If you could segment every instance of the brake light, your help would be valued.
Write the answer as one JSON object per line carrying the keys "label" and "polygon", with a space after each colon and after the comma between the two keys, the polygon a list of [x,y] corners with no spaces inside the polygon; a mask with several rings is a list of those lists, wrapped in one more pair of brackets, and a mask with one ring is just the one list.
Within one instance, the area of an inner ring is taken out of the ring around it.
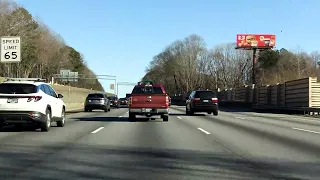
{"label": "brake light", "polygon": [[200,98],[195,98],[192,100],[196,103],[200,102]]}
{"label": "brake light", "polygon": [[166,96],[166,107],[170,106],[169,105],[169,98],[170,97]]}
{"label": "brake light", "polygon": [[218,98],[212,98],[212,103],[218,103]]}
{"label": "brake light", "polygon": [[42,96],[31,96],[30,98],[29,96],[27,102],[31,102],[32,101],[36,102],[42,99]]}

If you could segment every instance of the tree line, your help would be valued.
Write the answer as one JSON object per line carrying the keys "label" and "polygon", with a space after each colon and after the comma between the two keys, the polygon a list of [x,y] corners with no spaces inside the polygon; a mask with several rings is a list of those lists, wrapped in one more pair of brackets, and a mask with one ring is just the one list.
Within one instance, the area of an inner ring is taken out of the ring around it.
{"label": "tree line", "polygon": [[13,64],[0,64],[0,76],[5,77],[11,77],[34,78],[38,77],[50,80],[54,74],[59,74],[60,69],[69,69],[72,71],[85,75],[89,79],[81,79],[76,83],[72,83],[73,86],[92,89],[100,91],[104,91],[103,87],[97,79],[93,79],[96,77],[92,70],[89,69],[85,62],[82,54],[72,47],[68,46],[60,35],[51,29],[38,19],[33,17],[27,10],[16,3],[8,0],[0,0],[0,36],[21,36],[21,62]]}
{"label": "tree line", "polygon": [[[236,43],[219,44],[212,48],[208,48],[203,38],[197,35],[193,34],[181,40],[177,40],[168,46],[161,52],[154,56],[146,70],[146,75],[141,79],[146,80],[151,80],[164,85],[169,94],[177,94],[186,93],[196,89],[202,89],[233,88],[245,85],[252,84],[253,54],[252,50],[243,50],[235,49]],[[257,52],[257,60],[254,64],[255,71],[255,82],[257,86],[280,83],[290,80],[313,76],[317,76],[319,72],[317,67],[320,60],[320,53],[317,51],[310,53],[304,52],[299,48],[295,51],[291,51],[284,48],[280,49],[262,50]]]}

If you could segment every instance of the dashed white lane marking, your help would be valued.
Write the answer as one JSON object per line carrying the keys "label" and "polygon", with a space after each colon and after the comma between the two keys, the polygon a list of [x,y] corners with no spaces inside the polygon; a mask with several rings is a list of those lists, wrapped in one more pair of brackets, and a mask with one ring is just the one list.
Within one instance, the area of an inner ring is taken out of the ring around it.
{"label": "dashed white lane marking", "polygon": [[244,119],[246,118],[240,117],[235,117],[233,118],[240,119]]}
{"label": "dashed white lane marking", "polygon": [[183,119],[179,116],[177,116],[178,119]]}
{"label": "dashed white lane marking", "polygon": [[103,129],[105,127],[99,127],[99,128],[91,132],[92,133],[96,133]]}
{"label": "dashed white lane marking", "polygon": [[201,128],[196,128],[199,130],[208,135],[211,134],[211,133]]}
{"label": "dashed white lane marking", "polygon": [[122,118],[122,116],[119,116],[119,118]]}
{"label": "dashed white lane marking", "polygon": [[320,134],[320,132],[310,130],[298,128],[292,127],[292,129],[302,131],[311,133]]}

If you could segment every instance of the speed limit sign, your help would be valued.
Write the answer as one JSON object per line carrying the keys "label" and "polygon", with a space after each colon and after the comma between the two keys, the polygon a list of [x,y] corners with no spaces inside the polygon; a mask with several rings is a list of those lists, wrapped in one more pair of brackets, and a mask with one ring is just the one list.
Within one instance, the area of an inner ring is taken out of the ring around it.
{"label": "speed limit sign", "polygon": [[21,41],[20,37],[1,37],[1,62],[4,63],[11,63],[20,62],[21,60]]}

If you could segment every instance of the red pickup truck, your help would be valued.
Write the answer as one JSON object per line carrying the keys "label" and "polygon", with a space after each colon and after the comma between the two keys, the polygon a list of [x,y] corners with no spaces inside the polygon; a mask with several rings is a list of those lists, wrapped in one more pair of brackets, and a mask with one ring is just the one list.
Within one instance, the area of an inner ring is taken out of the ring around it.
{"label": "red pickup truck", "polygon": [[136,115],[142,115],[148,117],[159,115],[160,115],[163,120],[164,121],[168,121],[169,117],[168,115],[169,113],[169,96],[167,95],[163,86],[159,84],[154,84],[150,82],[145,83],[139,82],[134,88],[129,99],[128,106],[129,104],[129,118],[132,122],[136,119]]}

